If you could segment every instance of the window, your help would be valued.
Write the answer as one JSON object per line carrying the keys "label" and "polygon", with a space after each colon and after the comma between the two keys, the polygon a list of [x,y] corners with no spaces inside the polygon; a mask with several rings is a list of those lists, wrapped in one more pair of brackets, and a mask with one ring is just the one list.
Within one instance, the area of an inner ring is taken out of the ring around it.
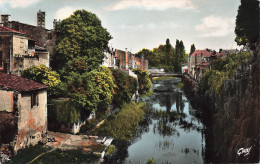
{"label": "window", "polygon": [[3,60],[2,51],[0,51],[0,67],[4,66],[3,65]]}
{"label": "window", "polygon": [[0,46],[2,46],[3,39],[0,37]]}
{"label": "window", "polygon": [[37,92],[36,94],[35,92],[31,94],[31,108],[35,107],[33,106],[38,106],[38,97]]}

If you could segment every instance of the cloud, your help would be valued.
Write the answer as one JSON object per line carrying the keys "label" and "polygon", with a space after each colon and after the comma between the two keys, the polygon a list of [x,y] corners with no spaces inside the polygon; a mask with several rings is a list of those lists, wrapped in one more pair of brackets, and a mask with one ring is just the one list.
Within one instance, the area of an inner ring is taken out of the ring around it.
{"label": "cloud", "polygon": [[193,9],[197,7],[196,5],[191,2],[191,0],[120,0],[114,4],[107,7],[106,6],[106,10],[112,11],[121,10],[127,9],[133,7],[149,10],[163,10],[171,8],[191,9]]}
{"label": "cloud", "polygon": [[163,22],[159,23],[152,22],[145,24],[130,24],[132,25],[128,24],[129,25],[125,24],[121,24],[119,27],[122,29],[129,30],[163,30],[169,28],[179,28],[183,26],[178,24],[177,24],[173,22]]}
{"label": "cloud", "polygon": [[202,33],[201,37],[221,37],[226,36],[231,33],[234,32],[235,24],[235,18],[224,18],[217,16],[211,15],[202,19],[202,23],[195,26],[195,29],[200,32]]}
{"label": "cloud", "polygon": [[67,7],[60,8],[55,14],[55,18],[58,19],[64,19],[68,17],[73,14],[74,11],[78,9],[72,7],[66,6]]}
{"label": "cloud", "polygon": [[14,8],[19,8],[17,7],[23,8],[27,7],[33,4],[38,2],[39,1],[41,0],[0,0],[0,5],[5,4],[5,3],[10,4],[11,7]]}

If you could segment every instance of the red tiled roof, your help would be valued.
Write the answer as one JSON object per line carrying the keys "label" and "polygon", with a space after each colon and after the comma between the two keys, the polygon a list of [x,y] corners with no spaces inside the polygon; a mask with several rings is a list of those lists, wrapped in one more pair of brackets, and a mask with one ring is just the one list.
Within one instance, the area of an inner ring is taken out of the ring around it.
{"label": "red tiled roof", "polygon": [[224,53],[216,53],[216,56],[218,57],[222,57],[226,54]]}
{"label": "red tiled roof", "polygon": [[201,56],[202,55],[204,57],[209,57],[214,54],[212,53],[214,52],[210,52],[206,50],[196,50],[190,55],[193,56]]}
{"label": "red tiled roof", "polygon": [[47,86],[34,81],[29,79],[24,78],[19,76],[8,74],[7,74],[0,72],[0,87],[4,87],[21,92],[24,91],[29,91],[33,90],[46,89],[47,87]]}
{"label": "red tiled roof", "polygon": [[17,34],[27,35],[25,33],[18,31],[15,30],[7,27],[1,26],[0,27],[0,33],[6,32],[19,33]]}

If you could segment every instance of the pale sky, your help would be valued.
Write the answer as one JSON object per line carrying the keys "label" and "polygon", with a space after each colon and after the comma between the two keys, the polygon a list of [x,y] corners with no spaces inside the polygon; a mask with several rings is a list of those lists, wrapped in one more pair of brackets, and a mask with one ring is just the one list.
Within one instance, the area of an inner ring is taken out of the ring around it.
{"label": "pale sky", "polygon": [[109,31],[113,38],[108,44],[114,48],[123,50],[127,49],[134,53],[144,48],[151,49],[157,47],[161,44],[165,44],[167,38],[169,38],[172,45],[175,46],[176,39],[183,40],[186,51],[189,52],[191,44],[195,44],[196,49],[203,49],[208,48],[217,50],[222,49],[238,48],[234,41],[235,37],[234,31],[235,27],[235,21],[240,0],[0,0],[0,14],[7,14],[11,15],[10,20],[17,21],[28,24],[36,25],[36,16],[39,9],[46,12],[46,29],[52,29],[54,19],[63,19],[69,16],[77,9],[84,9],[96,14],[102,22],[102,25]]}

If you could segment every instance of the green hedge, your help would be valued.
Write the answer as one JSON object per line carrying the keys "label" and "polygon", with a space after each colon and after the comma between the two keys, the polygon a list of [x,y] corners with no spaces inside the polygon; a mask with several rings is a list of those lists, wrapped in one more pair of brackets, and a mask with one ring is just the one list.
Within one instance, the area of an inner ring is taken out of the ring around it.
{"label": "green hedge", "polygon": [[63,99],[65,100],[52,100],[50,105],[48,107],[48,115],[49,119],[57,121],[58,123],[62,123],[65,124],[78,122],[78,120],[80,117],[80,112],[75,104],[73,103],[68,99]]}

